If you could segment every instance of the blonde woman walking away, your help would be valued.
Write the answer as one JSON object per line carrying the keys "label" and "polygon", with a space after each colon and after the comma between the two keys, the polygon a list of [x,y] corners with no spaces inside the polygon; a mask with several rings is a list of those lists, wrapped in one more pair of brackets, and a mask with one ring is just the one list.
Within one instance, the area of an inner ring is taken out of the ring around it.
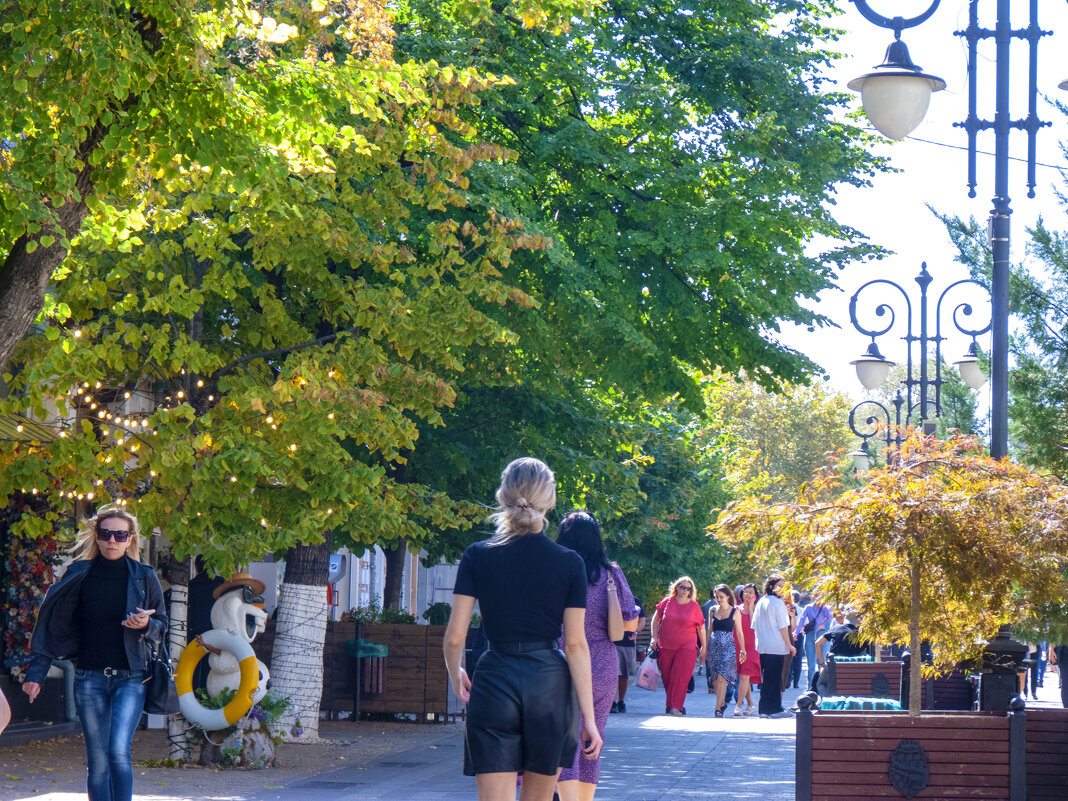
{"label": "blonde woman walking away", "polygon": [[[582,715],[581,750],[584,758],[597,759],[603,742],[594,723],[590,654],[584,628],[588,578],[580,555],[549,540],[544,534],[547,513],[555,506],[555,479],[551,470],[538,459],[524,458],[511,462],[502,473],[495,514],[496,534],[467,548],[461,560],[454,589],[454,601],[444,640],[444,654],[454,693],[468,705],[466,740],[480,801],[515,801],[517,775],[523,773],[520,801],[551,801],[560,768],[572,765],[579,746],[579,711]],[[488,644],[472,680],[460,663],[476,599],[479,604]],[[562,625],[564,633],[564,654],[556,646]]]}

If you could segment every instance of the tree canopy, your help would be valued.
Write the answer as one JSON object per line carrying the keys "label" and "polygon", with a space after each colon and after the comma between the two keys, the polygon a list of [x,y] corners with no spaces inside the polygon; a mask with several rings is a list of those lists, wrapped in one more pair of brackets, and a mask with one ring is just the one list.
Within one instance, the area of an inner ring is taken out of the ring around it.
{"label": "tree canopy", "polygon": [[[508,335],[471,302],[530,304],[530,297],[498,280],[514,250],[546,244],[489,208],[469,209],[462,192],[473,164],[508,155],[495,145],[449,141],[472,132],[456,111],[497,80],[465,71],[413,64],[398,67],[379,57],[343,58],[325,48],[297,58],[316,87],[302,97],[316,106],[316,162],[287,162],[286,180],[262,184],[219,163],[211,169],[175,156],[159,177],[145,180],[143,205],[118,192],[97,198],[93,220],[60,271],[49,301],[50,326],[22,342],[2,411],[42,419],[51,407],[69,425],[55,438],[6,442],[0,450],[5,467],[0,494],[49,494],[59,508],[76,500],[103,502],[116,497],[134,505],[149,526],[161,526],[180,554],[200,550],[220,572],[299,542],[318,542],[330,530],[341,543],[384,543],[425,529],[412,520],[453,527],[472,511],[428,486],[396,481],[389,472],[415,444],[418,420],[440,421],[440,410],[455,400],[447,375],[463,366],[466,345]],[[23,526],[45,528],[49,522],[24,518]]]}
{"label": "tree canopy", "polygon": [[[612,0],[573,22],[567,34],[526,28],[504,14],[472,24],[462,13],[462,3],[407,0],[398,7],[396,51],[400,58],[454,60],[513,78],[467,111],[487,137],[516,151],[516,161],[475,171],[471,186],[532,231],[553,238],[553,248],[515,260],[509,279],[541,301],[537,316],[504,311],[522,343],[514,376],[551,381],[554,375],[579,376],[637,397],[656,398],[678,394],[692,404],[701,402],[693,371],[749,369],[761,385],[805,378],[815,365],[774,338],[783,319],[816,325],[822,320],[800,302],[833,284],[838,269],[848,261],[873,252],[854,231],[836,223],[831,213],[837,184],[863,184],[882,163],[866,153],[864,133],[835,119],[843,97],[827,91],[818,70],[830,57],[817,40],[834,37],[821,23],[831,4],[784,1],[756,4],[743,0],[649,6],[637,0]],[[816,236],[831,244],[821,251],[811,248]]]}

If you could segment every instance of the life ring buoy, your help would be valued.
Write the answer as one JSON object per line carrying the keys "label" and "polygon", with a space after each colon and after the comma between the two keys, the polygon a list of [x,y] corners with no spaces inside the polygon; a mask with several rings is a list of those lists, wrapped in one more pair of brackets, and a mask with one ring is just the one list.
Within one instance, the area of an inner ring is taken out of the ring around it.
{"label": "life ring buoy", "polygon": [[230,652],[239,663],[240,681],[235,697],[221,709],[207,709],[197,699],[193,691],[192,680],[195,667],[208,652],[196,639],[189,643],[182,654],[174,676],[181,713],[188,721],[208,731],[224,729],[234,724],[251,709],[259,678],[258,662],[250,643],[239,635],[220,629],[213,629],[204,633],[201,638],[207,645]]}

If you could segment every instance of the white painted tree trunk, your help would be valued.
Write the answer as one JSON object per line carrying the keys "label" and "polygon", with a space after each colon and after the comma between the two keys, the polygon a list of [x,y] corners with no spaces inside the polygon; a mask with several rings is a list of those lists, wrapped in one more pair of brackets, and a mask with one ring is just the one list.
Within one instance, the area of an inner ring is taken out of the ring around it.
{"label": "white painted tree trunk", "polygon": [[[273,694],[289,699],[289,706],[280,721],[286,740],[317,741],[320,704],[323,688],[323,657],[327,615],[325,591],[324,586],[283,583],[280,593],[275,637],[270,668]],[[290,733],[298,720],[304,734],[296,738]]]}
{"label": "white painted tree trunk", "polygon": [[[167,645],[173,664],[177,665],[186,644],[188,617],[188,586],[180,584],[171,584],[171,599],[169,609],[170,625]],[[167,722],[169,758],[185,762],[193,760],[193,748],[188,735],[188,725],[184,719],[179,716],[171,716]]]}

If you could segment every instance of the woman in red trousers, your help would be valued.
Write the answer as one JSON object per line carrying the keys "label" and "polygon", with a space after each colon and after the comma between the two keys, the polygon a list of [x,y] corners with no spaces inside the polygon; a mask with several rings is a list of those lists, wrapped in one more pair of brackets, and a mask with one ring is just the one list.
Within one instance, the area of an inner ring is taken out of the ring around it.
{"label": "woman in red trousers", "polygon": [[673,582],[668,596],[657,605],[651,624],[651,646],[659,650],[659,663],[666,694],[666,713],[677,716],[685,714],[684,703],[688,685],[698,658],[703,662],[707,652],[707,633],[703,614],[700,606],[695,599],[695,585],[690,577],[684,576]]}

